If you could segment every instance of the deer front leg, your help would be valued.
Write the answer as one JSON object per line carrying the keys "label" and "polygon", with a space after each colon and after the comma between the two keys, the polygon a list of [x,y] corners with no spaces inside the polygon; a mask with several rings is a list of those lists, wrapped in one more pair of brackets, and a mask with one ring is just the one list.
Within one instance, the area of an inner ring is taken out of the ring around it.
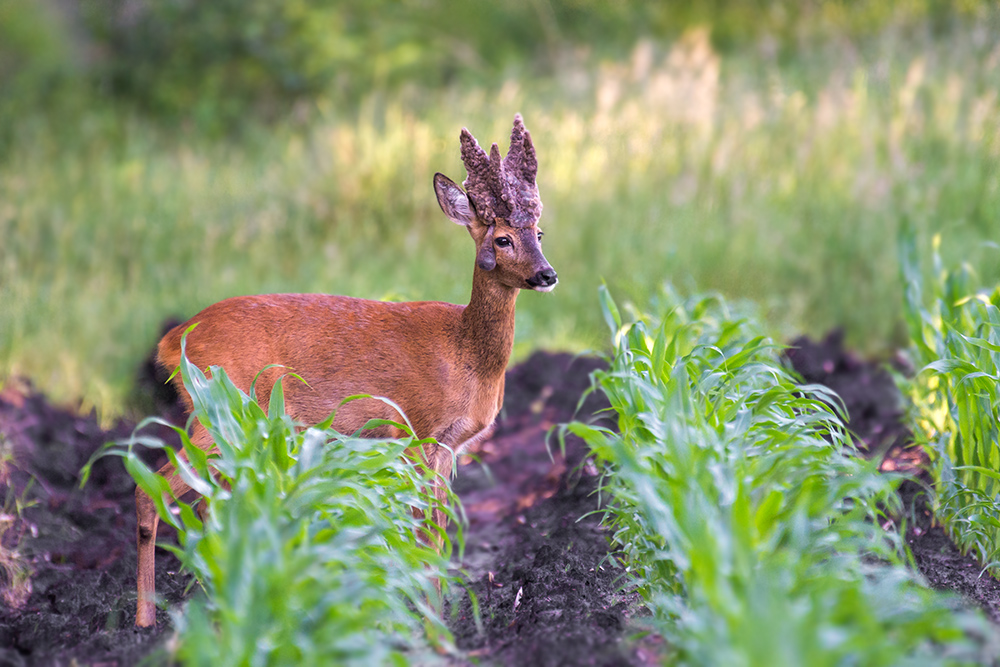
{"label": "deer front leg", "polygon": [[[432,470],[435,474],[431,482],[436,504],[431,513],[430,518],[426,518],[425,511],[417,507],[411,509],[413,516],[424,521],[418,538],[427,545],[432,547],[440,554],[447,527],[448,518],[443,508],[447,500],[447,484],[452,470],[452,458],[450,450],[437,444],[426,444],[420,455],[420,461],[415,465]],[[441,581],[435,576],[432,580],[436,595],[428,593],[425,599],[429,607],[440,612],[442,603]]]}
{"label": "deer front leg", "polygon": [[439,538],[438,528],[442,531],[446,530],[448,521],[447,515],[442,508],[447,499],[447,480],[451,472],[451,452],[447,449],[436,444],[426,444],[419,453],[409,454],[414,458],[414,463],[419,469],[432,471],[434,474],[430,484],[437,505],[432,509],[430,517],[426,518],[425,511],[417,506],[411,508],[412,515],[418,519],[423,519],[424,526],[420,531],[419,536],[422,542],[440,552],[443,541]]}
{"label": "deer front leg", "polygon": [[[423,446],[423,464],[434,472],[433,489],[437,505],[433,510],[431,520],[444,532],[447,528],[448,518],[443,508],[447,502],[447,487],[453,471],[454,458],[466,443],[462,436],[470,430],[470,420],[462,418],[434,434],[434,439],[438,444],[430,443]],[[433,545],[440,552],[441,541],[436,538],[437,533],[429,526],[425,532],[428,538],[428,543]]]}
{"label": "deer front leg", "polygon": [[[493,433],[494,427],[493,423],[473,433],[470,438],[460,439],[472,430],[470,420],[462,419],[442,431],[435,439],[442,445],[426,445],[424,451],[424,461],[434,472],[434,494],[438,504],[432,514],[432,520],[442,531],[446,530],[448,521],[447,515],[442,508],[447,504],[447,485],[452,475],[455,457],[463,451],[487,438]],[[434,544],[440,551],[440,542]]]}

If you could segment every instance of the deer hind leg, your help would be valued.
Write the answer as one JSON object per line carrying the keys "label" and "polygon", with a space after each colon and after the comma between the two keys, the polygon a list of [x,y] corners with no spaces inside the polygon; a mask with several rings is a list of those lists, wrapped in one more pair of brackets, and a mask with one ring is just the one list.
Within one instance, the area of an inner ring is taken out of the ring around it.
{"label": "deer hind leg", "polygon": [[138,557],[137,574],[137,608],[135,623],[136,627],[148,627],[155,626],[155,541],[159,520],[153,499],[137,486],[136,491],[137,536],[137,553]]}
{"label": "deer hind leg", "polygon": [[[155,543],[159,520],[154,500],[137,486],[136,491],[137,536],[137,609],[135,623],[136,627],[150,627],[156,625],[155,582]],[[175,497],[180,497],[191,489],[175,471],[173,464],[168,463],[157,472],[167,478],[170,489]],[[201,449],[208,449],[212,444],[210,436],[200,423],[196,422],[192,436],[192,442]],[[182,451],[179,456],[184,456]]]}
{"label": "deer hind leg", "polygon": [[[435,473],[434,486],[434,493],[437,504],[432,514],[432,521],[443,531],[447,530],[448,516],[443,509],[447,503],[447,493],[453,467],[453,458],[452,451],[443,446],[437,446],[432,455],[431,463]],[[436,540],[436,548],[440,551],[440,541]]]}

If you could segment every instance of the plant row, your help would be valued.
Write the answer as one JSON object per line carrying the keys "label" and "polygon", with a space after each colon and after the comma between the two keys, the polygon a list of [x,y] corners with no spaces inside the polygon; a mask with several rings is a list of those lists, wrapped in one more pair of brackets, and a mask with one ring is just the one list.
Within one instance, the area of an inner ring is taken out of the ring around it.
{"label": "plant row", "polygon": [[923,281],[914,235],[903,235],[900,253],[906,289],[906,313],[912,344],[912,352],[920,372],[904,385],[912,402],[917,439],[929,454],[935,494],[935,514],[963,552],[971,552],[994,574],[1000,571],[1000,307],[1000,288],[981,290],[973,270],[967,264],[955,269],[946,269],[938,253],[941,237],[933,237],[933,280]]}
{"label": "plant row", "polygon": [[737,316],[720,298],[682,299],[666,289],[649,315],[637,312],[626,322],[606,292],[602,296],[615,350],[610,369],[595,374],[596,385],[608,396],[619,421],[615,430],[574,423],[565,428],[585,439],[606,471],[603,484],[608,522],[630,578],[652,612],[651,628],[668,639],[673,658],[685,665],[890,665],[982,660],[996,654],[980,617],[956,610],[956,601],[922,586],[907,567],[899,533],[892,527],[901,510],[896,478],[878,473],[876,463],[857,456],[844,426],[838,398],[823,387],[798,385],[782,364],[777,350],[750,318]]}
{"label": "plant row", "polygon": [[[447,568],[453,542],[442,531],[428,539],[427,517],[439,506],[431,489],[431,473],[414,463],[424,442],[411,437],[384,442],[336,433],[328,422],[303,430],[284,412],[282,382],[275,383],[266,414],[252,397],[237,389],[221,368],[213,367],[209,378],[184,357],[180,369],[194,403],[193,415],[208,429],[216,445],[211,455],[194,446],[184,429],[175,428],[183,443],[183,457],[157,440],[135,435],[128,446],[112,445],[97,455],[119,454],[140,488],[157,501],[159,517],[177,529],[180,546],[159,545],[174,552],[202,589],[181,611],[171,612],[180,635],[172,658],[191,665],[351,665],[406,664],[451,641],[440,615],[440,585],[451,581]],[[136,444],[163,448],[185,481],[211,509],[203,514],[171,493],[165,477],[150,470],[133,449]],[[395,425],[412,434],[408,423]],[[427,544],[440,541],[440,552]]]}
{"label": "plant row", "polygon": [[[856,455],[837,396],[823,387],[799,385],[782,363],[779,353],[750,315],[716,297],[684,300],[667,287],[654,299],[649,313],[634,311],[626,321],[605,289],[601,300],[615,350],[610,369],[595,374],[595,387],[607,395],[618,418],[615,430],[575,422],[563,428],[585,439],[605,471],[601,492],[619,559],[652,613],[648,627],[668,639],[671,658],[685,664],[776,665],[978,663],[997,658],[998,648],[981,616],[960,610],[957,600],[925,588],[911,571],[898,529],[905,512],[895,491],[900,478],[879,473],[876,463]],[[414,661],[430,646],[448,644],[448,634],[437,613],[435,579],[447,582],[448,538],[440,554],[425,544],[424,519],[436,507],[429,478],[413,460],[422,443],[413,437],[384,443],[335,433],[328,422],[302,431],[284,412],[281,383],[276,384],[266,413],[216,368],[207,376],[184,360],[181,370],[198,418],[212,434],[218,452],[207,456],[179,429],[186,458],[166,450],[185,479],[213,508],[204,524],[190,504],[176,500],[177,513],[170,511],[167,481],[146,468],[130,448],[114,448],[144,491],[160,501],[160,518],[178,528],[181,546],[174,550],[205,591],[175,617],[181,633],[177,657],[194,664],[382,663]],[[938,513],[959,544],[993,565],[998,534],[997,368],[1000,352],[999,294],[974,295],[969,271],[944,272],[938,260],[933,306],[925,310],[913,246],[904,246],[910,325],[924,371],[910,385],[923,442],[931,449]],[[137,436],[133,443],[160,445]]]}

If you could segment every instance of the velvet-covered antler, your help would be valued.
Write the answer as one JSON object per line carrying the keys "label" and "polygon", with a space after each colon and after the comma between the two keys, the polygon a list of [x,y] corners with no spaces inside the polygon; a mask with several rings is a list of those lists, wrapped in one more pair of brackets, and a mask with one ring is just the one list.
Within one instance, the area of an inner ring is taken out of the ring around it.
{"label": "velvet-covered antler", "polygon": [[463,185],[478,214],[485,223],[490,224],[499,217],[515,227],[527,227],[538,222],[542,208],[535,179],[537,172],[537,160],[530,134],[525,127],[521,115],[517,114],[514,119],[510,148],[505,159],[501,160],[498,146],[494,143],[488,156],[468,130],[463,128],[460,136],[462,157],[468,173]]}

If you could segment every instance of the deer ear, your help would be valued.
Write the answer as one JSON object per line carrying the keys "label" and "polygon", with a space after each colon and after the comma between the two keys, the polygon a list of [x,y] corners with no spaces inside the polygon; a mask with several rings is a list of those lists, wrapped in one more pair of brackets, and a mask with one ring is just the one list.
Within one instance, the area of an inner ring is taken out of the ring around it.
{"label": "deer ear", "polygon": [[475,214],[466,194],[459,186],[441,173],[436,173],[434,177],[434,188],[438,203],[442,210],[449,219],[458,224],[468,226],[475,222]]}

